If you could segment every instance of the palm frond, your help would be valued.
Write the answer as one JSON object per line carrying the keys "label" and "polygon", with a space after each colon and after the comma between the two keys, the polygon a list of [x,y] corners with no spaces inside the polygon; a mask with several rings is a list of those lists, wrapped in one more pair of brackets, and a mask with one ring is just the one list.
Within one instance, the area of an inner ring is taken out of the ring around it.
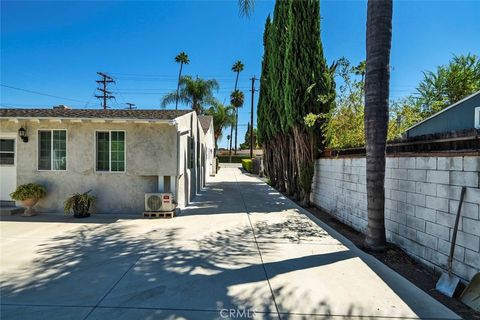
{"label": "palm frond", "polygon": [[175,58],[175,62],[179,63],[188,64],[190,61],[187,54],[184,52],[180,52]]}
{"label": "palm frond", "polygon": [[[172,92],[167,94],[162,98],[161,105],[162,108],[166,108],[167,106],[171,104],[174,105],[176,101],[177,97],[177,96],[176,92]],[[181,91],[179,92],[178,101],[183,103],[188,104],[191,102],[189,98],[185,96],[185,94]]]}
{"label": "palm frond", "polygon": [[239,12],[239,14],[240,16],[250,18],[250,17],[254,10],[254,0],[238,0]]}
{"label": "palm frond", "polygon": [[233,72],[237,72],[238,73],[243,71],[244,69],[244,64],[239,60],[235,62],[231,69]]}

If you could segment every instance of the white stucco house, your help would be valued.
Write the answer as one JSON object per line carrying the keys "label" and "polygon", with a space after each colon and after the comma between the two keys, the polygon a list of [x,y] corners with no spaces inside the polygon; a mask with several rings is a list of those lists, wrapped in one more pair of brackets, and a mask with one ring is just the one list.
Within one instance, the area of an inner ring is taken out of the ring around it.
{"label": "white stucco house", "polygon": [[[214,151],[212,117],[200,116],[189,110],[110,110],[70,109],[65,107],[50,109],[0,109],[0,200],[11,200],[9,195],[18,185],[31,182],[40,183],[46,187],[48,195],[37,204],[36,209],[41,212],[61,212],[65,198],[74,193],[91,190],[97,198],[94,209],[95,213],[139,214],[144,211],[145,193],[171,192],[179,207],[185,207],[205,184],[210,175]],[[19,135],[24,129],[25,137]]]}

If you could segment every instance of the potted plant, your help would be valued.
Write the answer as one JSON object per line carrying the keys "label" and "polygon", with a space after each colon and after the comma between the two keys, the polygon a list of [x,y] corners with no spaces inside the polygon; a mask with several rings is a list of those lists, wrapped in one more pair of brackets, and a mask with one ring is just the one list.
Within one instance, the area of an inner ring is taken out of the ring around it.
{"label": "potted plant", "polygon": [[90,215],[89,211],[91,206],[97,198],[89,194],[92,191],[90,190],[86,192],[81,194],[80,193],[76,193],[71,196],[65,200],[64,205],[64,211],[67,213],[73,212],[75,218],[80,218],[89,217]]}
{"label": "potted plant", "polygon": [[322,156],[325,157],[331,157],[332,155],[332,149],[330,148],[325,148],[322,152]]}
{"label": "potted plant", "polygon": [[23,214],[25,216],[30,216],[37,215],[33,207],[38,201],[40,199],[46,196],[46,190],[42,185],[34,183],[29,183],[18,186],[14,192],[10,194],[10,197],[15,200],[20,202],[22,206],[25,210]]}

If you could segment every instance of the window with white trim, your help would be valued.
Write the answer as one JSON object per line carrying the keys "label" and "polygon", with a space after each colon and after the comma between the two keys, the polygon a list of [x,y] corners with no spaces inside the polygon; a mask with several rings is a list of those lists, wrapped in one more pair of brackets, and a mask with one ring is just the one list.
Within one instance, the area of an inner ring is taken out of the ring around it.
{"label": "window with white trim", "polygon": [[9,166],[13,166],[15,163],[15,139],[0,139],[0,165]]}
{"label": "window with white trim", "polygon": [[38,170],[46,170],[59,171],[66,170],[67,162],[67,137],[66,130],[38,130]]}
{"label": "window with white trim", "polygon": [[125,172],[125,131],[98,131],[96,134],[96,171],[113,172]]}
{"label": "window with white trim", "polygon": [[475,118],[474,126],[476,129],[480,129],[480,107],[476,107],[474,113],[475,111],[475,115],[474,120]]}

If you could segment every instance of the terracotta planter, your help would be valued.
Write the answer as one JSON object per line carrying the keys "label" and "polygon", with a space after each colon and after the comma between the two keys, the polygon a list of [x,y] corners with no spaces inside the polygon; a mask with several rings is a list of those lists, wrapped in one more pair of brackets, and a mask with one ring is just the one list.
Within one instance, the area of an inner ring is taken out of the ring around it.
{"label": "terracotta planter", "polygon": [[33,216],[37,214],[33,207],[38,201],[38,199],[36,198],[30,198],[19,202],[21,203],[21,204],[25,209],[23,216]]}

